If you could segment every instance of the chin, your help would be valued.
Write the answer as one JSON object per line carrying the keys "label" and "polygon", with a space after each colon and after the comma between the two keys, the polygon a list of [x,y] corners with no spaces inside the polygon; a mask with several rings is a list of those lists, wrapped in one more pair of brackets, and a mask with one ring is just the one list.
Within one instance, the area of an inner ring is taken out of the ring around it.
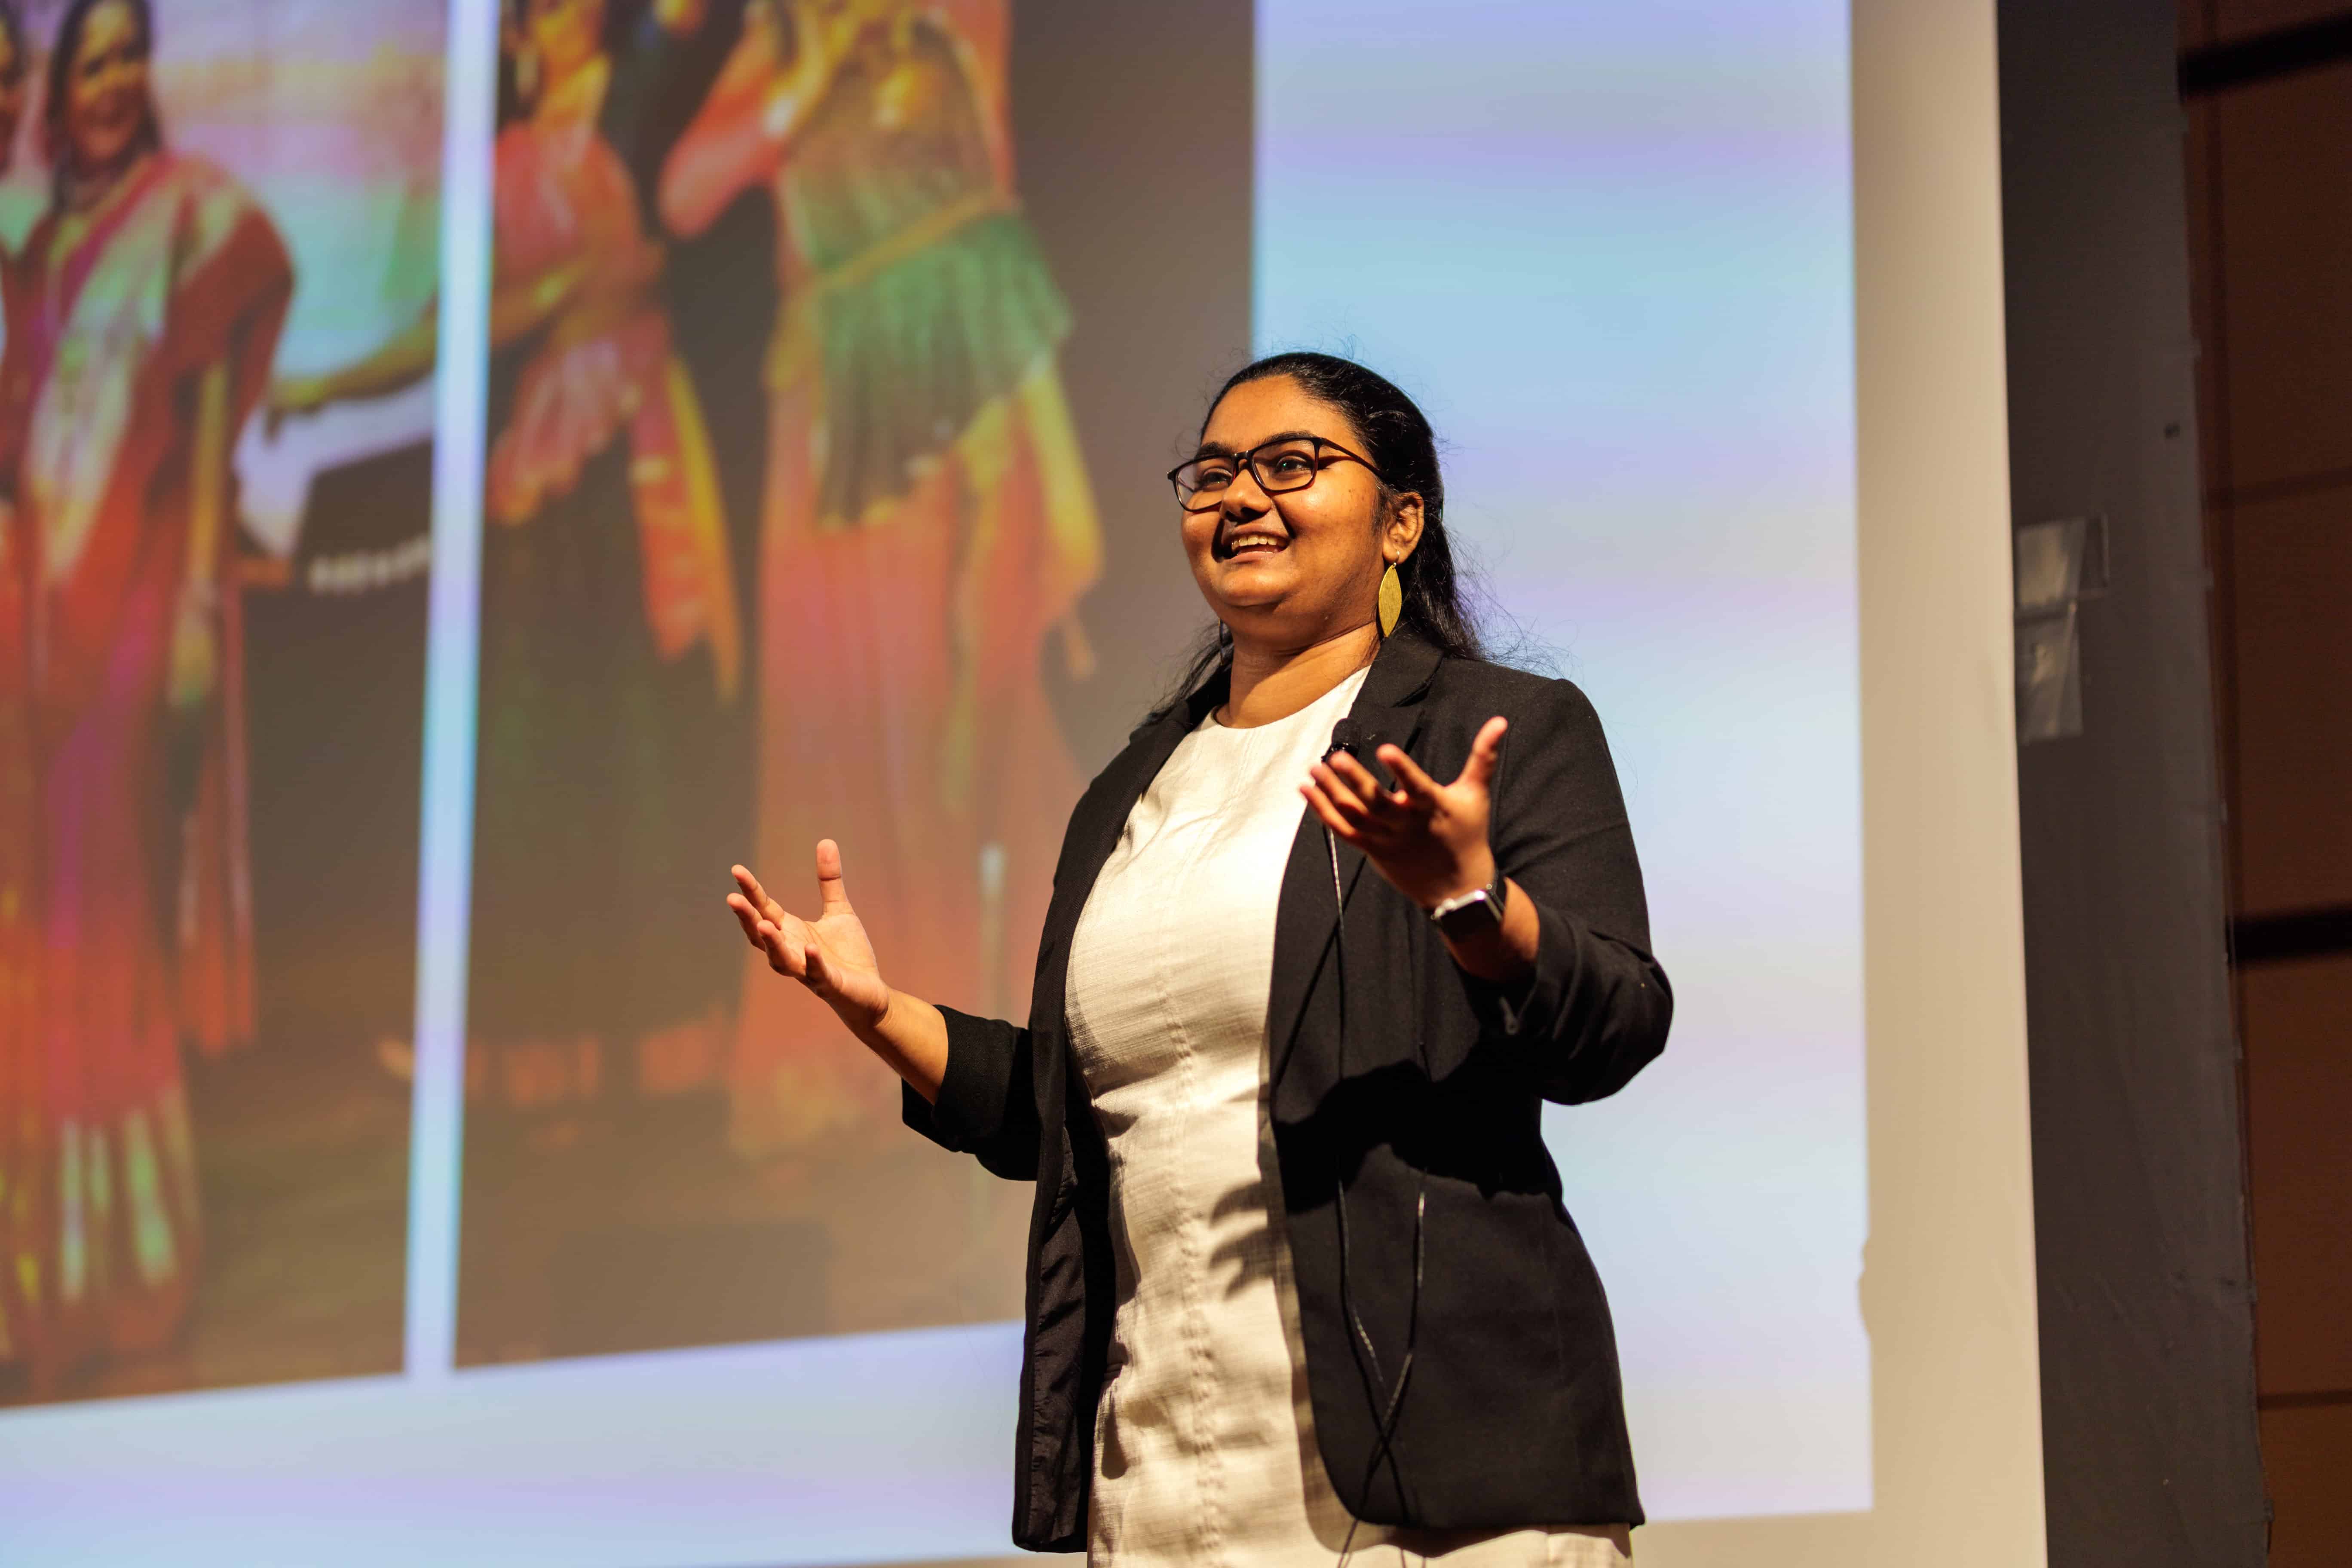
{"label": "chin", "polygon": [[1280,557],[1221,563],[1216,579],[1227,596],[1238,604],[1269,604],[1297,587],[1297,575]]}

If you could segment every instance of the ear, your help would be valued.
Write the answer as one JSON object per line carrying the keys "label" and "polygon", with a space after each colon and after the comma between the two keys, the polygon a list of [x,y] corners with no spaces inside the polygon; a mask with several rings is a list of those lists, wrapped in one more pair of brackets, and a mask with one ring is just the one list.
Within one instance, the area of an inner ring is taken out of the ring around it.
{"label": "ear", "polygon": [[1392,563],[1401,563],[1414,552],[1422,536],[1425,520],[1423,499],[1419,492],[1402,492],[1391,497],[1381,531],[1381,546],[1384,556]]}

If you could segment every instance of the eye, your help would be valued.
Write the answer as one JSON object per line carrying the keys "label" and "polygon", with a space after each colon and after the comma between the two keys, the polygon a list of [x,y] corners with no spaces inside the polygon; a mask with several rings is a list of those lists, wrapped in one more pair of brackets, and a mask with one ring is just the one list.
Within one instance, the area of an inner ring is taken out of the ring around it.
{"label": "eye", "polygon": [[1311,469],[1313,466],[1311,457],[1306,453],[1297,451],[1286,451],[1273,456],[1265,460],[1265,466],[1276,475],[1296,477]]}
{"label": "eye", "polygon": [[1230,463],[1221,462],[1198,464],[1193,469],[1192,481],[1196,489],[1210,489],[1223,488],[1232,481],[1235,470]]}

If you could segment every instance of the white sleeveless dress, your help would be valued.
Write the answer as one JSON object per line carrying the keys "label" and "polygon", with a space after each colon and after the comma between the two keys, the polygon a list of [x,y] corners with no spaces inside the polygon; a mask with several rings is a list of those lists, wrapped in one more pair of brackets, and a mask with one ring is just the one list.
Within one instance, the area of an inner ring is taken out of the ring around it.
{"label": "white sleeveless dress", "polygon": [[[1286,1237],[1261,1173],[1260,1147],[1268,1142],[1265,1026],[1279,889],[1304,805],[1298,789],[1362,684],[1360,672],[1301,712],[1266,726],[1234,731],[1209,718],[1185,738],[1133,810],[1091,893],[1073,937],[1066,1008],[1072,1041],[1109,1150],[1119,1293],[1108,1375],[1098,1411],[1088,1562],[1128,1568],[1330,1568],[1351,1523],[1333,1491],[1316,1445]],[[1630,1562],[1626,1530],[1525,1530],[1499,1534],[1415,1531],[1360,1525],[1349,1562],[1378,1568],[1430,1561],[1455,1568],[1620,1568]]]}

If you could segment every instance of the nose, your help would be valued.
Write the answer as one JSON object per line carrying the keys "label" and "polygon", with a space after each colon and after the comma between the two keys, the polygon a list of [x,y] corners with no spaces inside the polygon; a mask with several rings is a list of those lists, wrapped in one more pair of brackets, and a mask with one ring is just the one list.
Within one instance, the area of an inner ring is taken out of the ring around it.
{"label": "nose", "polygon": [[1225,521],[1244,521],[1264,515],[1274,505],[1251,467],[1244,463],[1239,472],[1227,485],[1220,500],[1220,514]]}

